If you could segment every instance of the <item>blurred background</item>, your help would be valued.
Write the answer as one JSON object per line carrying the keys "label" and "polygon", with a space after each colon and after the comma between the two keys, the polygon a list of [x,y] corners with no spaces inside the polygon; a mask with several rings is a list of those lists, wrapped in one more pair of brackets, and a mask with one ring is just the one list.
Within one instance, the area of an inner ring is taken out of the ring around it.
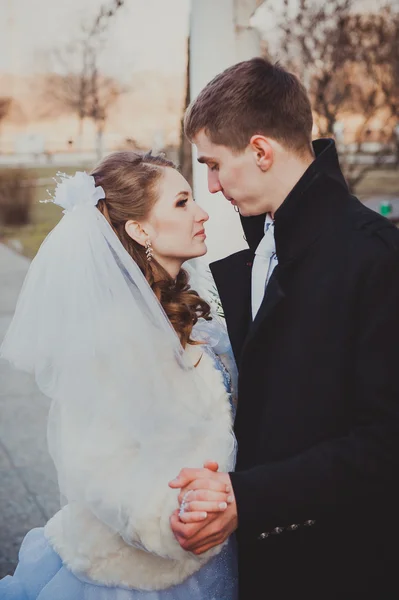
{"label": "blurred background", "polygon": [[[131,149],[161,151],[177,163],[194,188],[196,200],[212,215],[208,225],[208,262],[245,246],[236,213],[220,194],[210,197],[206,185],[206,168],[197,164],[180,126],[186,105],[213,76],[231,64],[262,54],[294,71],[303,80],[311,98],[314,115],[314,137],[335,137],[343,169],[351,190],[374,209],[394,222],[399,222],[399,0],[147,0],[0,0],[0,340],[13,314],[18,293],[30,262],[43,240],[62,215],[56,205],[39,203],[53,190],[56,172],[89,171],[102,156],[114,150]],[[13,572],[21,539],[29,528],[41,525],[56,511],[58,503],[55,478],[46,450],[45,425],[48,403],[29,380],[0,363],[0,576]]]}

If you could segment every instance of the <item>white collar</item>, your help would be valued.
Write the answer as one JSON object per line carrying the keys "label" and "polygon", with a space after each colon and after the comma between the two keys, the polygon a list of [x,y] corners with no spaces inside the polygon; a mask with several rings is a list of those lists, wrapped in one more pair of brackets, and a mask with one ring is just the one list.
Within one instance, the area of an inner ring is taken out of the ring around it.
{"label": "white collar", "polygon": [[273,224],[274,224],[274,220],[272,218],[270,213],[267,213],[265,218],[264,229],[264,233],[266,233],[269,228],[270,225]]}

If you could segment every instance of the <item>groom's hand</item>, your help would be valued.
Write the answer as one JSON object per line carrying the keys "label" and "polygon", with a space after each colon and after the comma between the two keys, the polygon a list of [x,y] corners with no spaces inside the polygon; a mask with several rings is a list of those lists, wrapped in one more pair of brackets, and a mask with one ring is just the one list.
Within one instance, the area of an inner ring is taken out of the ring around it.
{"label": "groom's hand", "polygon": [[201,490],[201,495],[205,499],[208,492],[210,502],[215,492],[225,492],[230,496],[228,506],[223,512],[209,513],[206,519],[197,523],[183,523],[179,518],[179,511],[174,511],[170,521],[172,530],[177,540],[184,549],[198,555],[203,553],[215,546],[222,543],[234,532],[238,525],[237,510],[229,474],[215,472],[215,468],[209,462],[206,469],[183,469],[177,478],[168,484],[174,488],[182,488],[179,497],[180,503],[187,490]]}

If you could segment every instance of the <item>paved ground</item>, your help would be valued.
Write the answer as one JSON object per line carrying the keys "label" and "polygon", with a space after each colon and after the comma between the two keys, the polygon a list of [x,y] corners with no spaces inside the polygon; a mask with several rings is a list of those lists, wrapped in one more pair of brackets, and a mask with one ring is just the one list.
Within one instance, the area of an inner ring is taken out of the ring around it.
{"label": "paved ground", "polygon": [[[40,526],[58,509],[58,495],[54,470],[46,448],[46,420],[49,402],[38,390],[30,377],[15,371],[0,359],[0,577],[13,572],[16,564],[19,546],[26,532],[33,527]],[[12,317],[18,294],[29,264],[28,260],[14,253],[0,243],[0,342]]]}

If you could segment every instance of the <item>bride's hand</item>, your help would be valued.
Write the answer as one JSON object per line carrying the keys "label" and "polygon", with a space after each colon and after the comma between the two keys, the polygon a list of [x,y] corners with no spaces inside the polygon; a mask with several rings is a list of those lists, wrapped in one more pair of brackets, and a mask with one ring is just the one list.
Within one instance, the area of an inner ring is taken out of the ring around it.
{"label": "bride's hand", "polygon": [[179,516],[180,520],[185,523],[192,523],[202,521],[206,519],[209,513],[217,513],[224,512],[233,500],[233,497],[226,492],[220,491],[214,491],[203,489],[181,491],[183,492],[179,496],[180,507]]}
{"label": "bride's hand", "polygon": [[[208,513],[216,513],[225,511],[227,507],[233,500],[233,496],[223,488],[218,490],[202,489],[195,489],[191,484],[182,489],[179,495],[179,500],[180,510],[178,513],[180,520],[185,523],[191,523],[203,521],[207,518]],[[217,462],[212,461],[208,461],[204,464],[204,468],[217,473],[219,467]]]}

